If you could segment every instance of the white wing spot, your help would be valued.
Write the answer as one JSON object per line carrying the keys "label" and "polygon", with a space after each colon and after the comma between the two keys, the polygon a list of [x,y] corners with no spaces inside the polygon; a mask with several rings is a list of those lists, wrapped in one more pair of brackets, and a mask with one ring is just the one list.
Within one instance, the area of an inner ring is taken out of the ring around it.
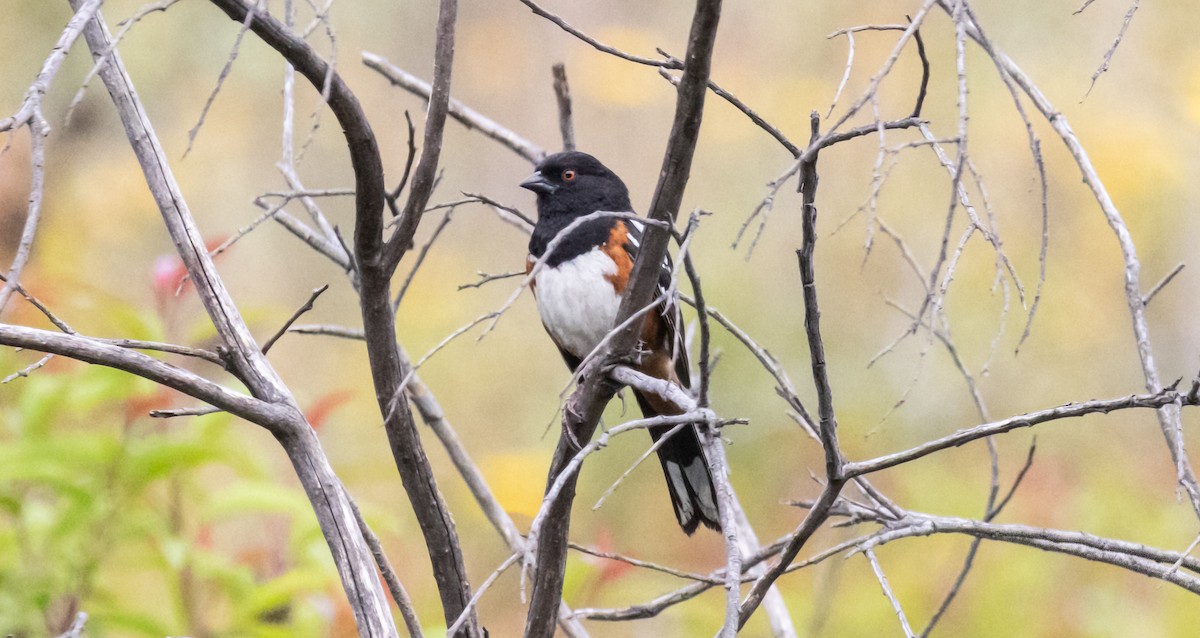
{"label": "white wing spot", "polygon": [[714,519],[718,518],[717,511],[717,506],[714,500],[714,495],[708,488],[709,482],[708,475],[704,467],[704,461],[700,456],[692,459],[687,466],[686,473],[691,484],[696,487],[697,495],[702,509],[709,517]]}
{"label": "white wing spot", "polygon": [[680,510],[679,515],[683,521],[691,520],[694,516],[691,500],[688,496],[687,485],[679,464],[673,461],[667,461],[665,465],[671,484],[673,490],[678,496]]}

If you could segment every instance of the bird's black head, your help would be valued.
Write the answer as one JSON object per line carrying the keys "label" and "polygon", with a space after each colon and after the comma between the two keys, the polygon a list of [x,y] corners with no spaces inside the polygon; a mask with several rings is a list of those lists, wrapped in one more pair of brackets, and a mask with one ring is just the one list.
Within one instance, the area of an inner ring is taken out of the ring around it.
{"label": "bird's black head", "polygon": [[627,188],[620,178],[594,157],[583,152],[570,151],[549,155],[537,167],[534,173],[519,185],[537,194],[539,218],[563,216],[573,218],[599,211],[631,211],[632,207]]}

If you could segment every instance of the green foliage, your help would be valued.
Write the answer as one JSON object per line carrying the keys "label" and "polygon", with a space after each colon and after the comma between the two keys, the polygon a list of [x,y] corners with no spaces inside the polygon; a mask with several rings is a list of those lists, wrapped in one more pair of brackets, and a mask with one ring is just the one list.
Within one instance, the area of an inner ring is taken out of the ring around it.
{"label": "green foliage", "polygon": [[[47,636],[62,630],[79,609],[89,613],[89,635],[155,636],[189,634],[272,636],[314,634],[328,624],[328,595],[340,593],[321,538],[302,491],[272,482],[263,461],[253,457],[239,438],[246,431],[225,414],[187,420],[159,421],[146,418],[147,407],[169,404],[173,398],[144,381],[110,369],[57,362],[7,386],[0,395],[0,635]],[[21,367],[11,354],[0,356],[4,370]]]}

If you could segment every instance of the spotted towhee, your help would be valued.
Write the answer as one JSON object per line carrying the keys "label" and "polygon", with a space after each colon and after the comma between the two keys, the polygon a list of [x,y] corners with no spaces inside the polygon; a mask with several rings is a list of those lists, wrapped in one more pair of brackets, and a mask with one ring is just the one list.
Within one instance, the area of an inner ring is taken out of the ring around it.
{"label": "spotted towhee", "polygon": [[[531,282],[543,324],[573,372],[612,328],[641,242],[644,225],[634,220],[606,216],[582,224],[560,239]],[[632,212],[628,189],[619,177],[592,156],[581,152],[563,152],[547,157],[521,186],[536,193],[538,217],[529,246],[527,272],[543,257],[551,241],[574,220],[598,211]],[[715,488],[696,425],[689,423],[660,445],[658,452],[676,517],[686,534],[693,534],[699,523],[720,530]],[[659,310],[647,314],[642,329],[635,368],[648,375],[673,382],[686,390],[689,386],[689,367],[680,327],[681,315],[673,300],[668,300]],[[679,413],[678,409],[656,395],[633,391],[644,417]],[[664,262],[658,285],[665,290],[671,277],[669,262]],[[656,442],[672,429],[670,425],[649,429]]]}

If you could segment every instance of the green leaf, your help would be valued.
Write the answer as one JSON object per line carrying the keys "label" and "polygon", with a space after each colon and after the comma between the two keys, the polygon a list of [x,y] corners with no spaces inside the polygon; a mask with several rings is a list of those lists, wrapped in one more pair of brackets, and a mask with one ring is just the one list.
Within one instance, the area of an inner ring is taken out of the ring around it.
{"label": "green leaf", "polygon": [[234,483],[214,496],[201,513],[201,521],[214,522],[244,514],[262,514],[267,513],[286,514],[295,519],[313,518],[312,512],[305,496],[299,491],[276,484],[262,481]]}

